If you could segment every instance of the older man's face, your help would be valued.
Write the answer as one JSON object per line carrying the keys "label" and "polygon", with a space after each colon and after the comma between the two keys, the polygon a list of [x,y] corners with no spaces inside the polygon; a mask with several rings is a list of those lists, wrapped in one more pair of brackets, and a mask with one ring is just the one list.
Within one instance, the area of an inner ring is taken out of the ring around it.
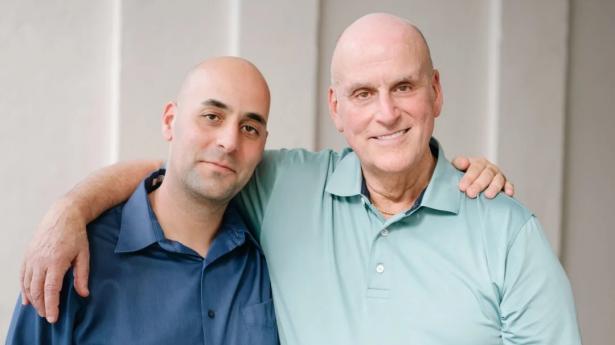
{"label": "older man's face", "polygon": [[337,128],[344,136],[361,160],[363,167],[386,173],[397,173],[406,171],[419,161],[428,150],[428,144],[434,128],[434,120],[439,114],[442,102],[438,73],[432,69],[428,59],[418,45],[400,41],[398,44],[375,44],[367,49],[355,49],[350,53],[346,52],[338,63],[336,81],[330,90],[329,97],[331,112]]}

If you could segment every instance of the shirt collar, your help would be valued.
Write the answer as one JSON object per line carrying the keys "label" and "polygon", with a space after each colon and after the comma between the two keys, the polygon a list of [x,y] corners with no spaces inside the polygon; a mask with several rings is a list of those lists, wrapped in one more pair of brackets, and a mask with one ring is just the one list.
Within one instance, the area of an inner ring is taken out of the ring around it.
{"label": "shirt collar", "polygon": [[[115,249],[115,253],[127,253],[141,250],[152,244],[165,240],[164,234],[151,207],[147,194],[159,187],[166,170],[160,169],[152,174],[141,183],[123,207],[119,236]],[[236,247],[242,245],[247,240],[255,246],[260,249],[257,241],[248,230],[233,202],[231,202],[225,211],[221,225],[212,246],[218,248],[219,256],[214,253],[208,253],[208,260],[213,261],[216,257],[210,257],[212,254],[217,257],[222,255]]]}
{"label": "shirt collar", "polygon": [[[429,144],[432,152],[437,153],[436,165],[430,181],[426,189],[424,190],[420,199],[420,206],[453,213],[458,213],[462,193],[458,190],[459,174],[446,158],[440,145],[435,138],[432,137]],[[325,190],[330,194],[342,197],[348,197],[362,195],[363,177],[361,171],[360,161],[355,152],[350,149],[346,149],[340,154],[343,155],[328,181]]]}
{"label": "shirt collar", "polygon": [[148,199],[146,186],[150,184],[154,175],[161,171],[157,171],[151,175],[141,183],[125,204],[122,210],[121,222],[119,236],[114,253],[125,253],[138,251],[154,243],[156,243],[164,239],[164,235],[152,210]]}

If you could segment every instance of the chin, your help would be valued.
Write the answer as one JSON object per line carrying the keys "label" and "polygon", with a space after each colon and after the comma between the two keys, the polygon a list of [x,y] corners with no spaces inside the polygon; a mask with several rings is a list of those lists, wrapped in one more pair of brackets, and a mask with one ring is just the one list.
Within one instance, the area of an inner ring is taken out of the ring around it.
{"label": "chin", "polygon": [[389,173],[393,174],[402,173],[407,171],[411,168],[412,164],[407,160],[401,160],[396,157],[389,158],[385,157],[378,157],[381,159],[377,159],[371,162],[371,165],[378,170],[385,173]]}

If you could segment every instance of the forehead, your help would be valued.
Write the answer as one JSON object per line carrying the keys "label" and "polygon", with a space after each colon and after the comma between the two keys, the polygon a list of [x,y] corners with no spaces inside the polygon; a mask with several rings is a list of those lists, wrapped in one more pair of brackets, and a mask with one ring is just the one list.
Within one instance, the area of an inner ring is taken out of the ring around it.
{"label": "forehead", "polygon": [[407,43],[397,43],[399,44],[379,45],[373,45],[368,49],[356,47],[345,52],[341,62],[337,81],[344,85],[360,83],[372,83],[396,80],[407,78],[418,79],[425,70],[428,64],[426,59],[420,48],[415,45]]}
{"label": "forehead", "polygon": [[204,101],[210,99],[218,100],[231,108],[240,112],[255,112],[267,116],[269,105],[269,94],[266,86],[261,79],[254,76],[241,76],[236,73],[222,73],[218,71],[211,72],[193,76],[184,91],[183,96],[178,99],[179,103],[184,103],[192,108],[196,107],[201,108],[205,106],[212,106],[211,102],[205,105]]}

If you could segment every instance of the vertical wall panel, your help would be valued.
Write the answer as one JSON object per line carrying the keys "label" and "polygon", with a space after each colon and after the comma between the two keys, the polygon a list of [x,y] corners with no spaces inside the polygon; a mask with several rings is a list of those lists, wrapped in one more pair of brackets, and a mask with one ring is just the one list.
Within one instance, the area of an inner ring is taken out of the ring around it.
{"label": "vertical wall panel", "polygon": [[119,154],[120,159],[141,158],[165,158],[167,154],[167,143],[162,139],[160,122],[164,104],[175,98],[181,82],[189,69],[202,60],[209,57],[229,54],[230,25],[231,21],[229,15],[231,1],[201,1],[195,0],[176,2],[161,0],[122,0],[121,16],[120,95],[119,124],[120,131]]}
{"label": "vertical wall panel", "polygon": [[264,2],[258,1],[242,1],[239,10],[239,55],[251,60],[262,70],[270,85],[272,99],[269,126],[268,148],[299,147],[314,149],[315,145],[317,76],[318,70],[318,10],[319,0],[299,1],[272,0]]}
{"label": "vertical wall panel", "polygon": [[106,163],[109,131],[110,59],[109,50],[111,5],[107,2],[87,2],[71,0],[59,1],[5,0],[0,2],[0,88],[0,108],[2,119],[0,130],[0,146],[3,152],[0,179],[3,183],[0,201],[0,220],[3,236],[0,246],[0,262],[2,266],[2,283],[0,287],[0,341],[4,341],[18,293],[18,271],[25,246],[48,205],[90,171]]}
{"label": "vertical wall panel", "polygon": [[517,197],[537,214],[555,250],[559,250],[560,244],[564,130],[568,19],[568,2],[564,0],[534,1],[522,1],[504,0],[502,6],[499,84],[490,86],[498,89],[497,161],[517,185]]}
{"label": "vertical wall panel", "polygon": [[567,129],[566,155],[563,260],[571,281],[577,304],[578,316],[584,343],[588,345],[601,344],[613,344],[613,329],[615,325],[615,243],[615,229],[613,218],[615,199],[615,113],[615,70],[613,66],[615,58],[615,2],[608,0],[572,0],[571,5],[571,29]]}

